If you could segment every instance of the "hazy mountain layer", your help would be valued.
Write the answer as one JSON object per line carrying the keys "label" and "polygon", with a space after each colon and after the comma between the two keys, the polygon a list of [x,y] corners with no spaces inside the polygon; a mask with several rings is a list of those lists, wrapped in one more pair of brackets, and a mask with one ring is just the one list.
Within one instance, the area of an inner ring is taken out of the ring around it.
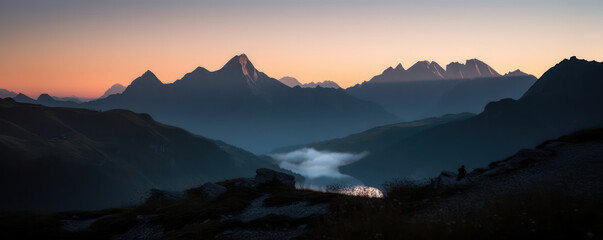
{"label": "hazy mountain layer", "polygon": [[93,109],[110,109],[121,108],[150,114],[159,121],[182,127],[197,134],[225,141],[255,152],[267,152],[278,146],[290,145],[317,141],[337,137],[379,125],[395,122],[397,118],[376,104],[353,97],[341,89],[323,88],[291,88],[257,70],[244,54],[233,58],[220,70],[212,72],[200,67],[171,84],[163,84],[150,70],[132,82],[123,93],[81,105]]}
{"label": "hazy mountain layer", "polygon": [[369,82],[349,88],[346,91],[355,97],[380,104],[388,111],[407,121],[421,119],[451,113],[469,112],[476,113],[481,112],[487,103],[505,98],[519,98],[537,80],[533,75],[518,76],[508,75],[501,77],[494,77],[467,79],[444,79],[412,81]]}

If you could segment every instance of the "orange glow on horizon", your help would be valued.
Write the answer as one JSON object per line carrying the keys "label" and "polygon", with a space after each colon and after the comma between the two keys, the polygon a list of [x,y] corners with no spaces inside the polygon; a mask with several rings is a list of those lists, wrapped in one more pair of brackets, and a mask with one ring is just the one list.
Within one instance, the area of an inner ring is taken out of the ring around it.
{"label": "orange glow on horizon", "polygon": [[365,1],[304,3],[284,1],[268,1],[256,4],[247,2],[227,3],[220,1],[204,3],[178,3],[158,1],[146,4],[123,3],[112,5],[107,3],[87,2],[58,4],[54,1],[40,2],[41,6],[19,5],[15,3],[0,10],[0,87],[35,98],[43,92],[58,96],[98,97],[114,83],[126,85],[147,70],[153,71],[163,83],[171,83],[201,65],[211,71],[219,69],[233,56],[246,53],[257,69],[276,79],[286,76],[296,77],[302,83],[331,80],[346,88],[368,80],[388,67],[401,63],[407,69],[418,60],[436,61],[443,66],[453,61],[463,62],[467,59],[477,58],[488,64],[501,74],[518,69],[538,77],[557,62],[574,55],[584,59],[601,61],[603,56],[603,31],[595,31],[603,25],[600,2],[585,1],[579,4],[553,0],[545,7],[537,3],[522,3],[521,7],[506,1],[477,1],[467,0],[458,2],[438,1],[432,3],[395,1],[391,2],[369,3]]}

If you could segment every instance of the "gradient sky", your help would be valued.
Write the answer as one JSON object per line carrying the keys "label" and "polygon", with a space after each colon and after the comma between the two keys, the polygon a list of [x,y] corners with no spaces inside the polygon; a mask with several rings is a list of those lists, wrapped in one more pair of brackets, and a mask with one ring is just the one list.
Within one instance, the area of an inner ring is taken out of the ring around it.
{"label": "gradient sky", "polygon": [[173,82],[199,65],[215,71],[236,54],[246,53],[257,68],[272,77],[294,76],[301,82],[332,80],[345,87],[367,80],[400,61],[405,68],[420,60],[435,60],[443,66],[450,62],[478,58],[502,73],[518,69],[539,76],[558,61],[574,55],[590,60],[601,61],[603,56],[603,0],[467,1],[289,1],[285,0],[261,1],[158,1],[154,0],[120,1],[108,0],[86,1],[48,0],[26,1],[1,1],[0,6],[0,87],[37,97],[41,93],[62,96],[98,97],[114,83],[128,84],[147,69],[152,71],[165,83]]}

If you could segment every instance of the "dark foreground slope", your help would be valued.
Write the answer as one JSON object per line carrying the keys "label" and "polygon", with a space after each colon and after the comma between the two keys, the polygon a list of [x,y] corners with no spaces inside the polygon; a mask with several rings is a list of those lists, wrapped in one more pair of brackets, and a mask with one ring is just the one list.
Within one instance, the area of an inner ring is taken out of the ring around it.
{"label": "dark foreground slope", "polygon": [[0,200],[0,209],[31,209],[46,210],[89,209],[123,205],[139,201],[150,188],[185,189],[205,181],[213,181],[253,174],[253,169],[267,165],[250,153],[222,143],[191,134],[181,129],[156,122],[148,115],[122,110],[114,110],[102,112],[70,108],[52,108],[29,104],[17,103],[10,99],[0,99],[0,188],[3,194]]}
{"label": "dark foreground slope", "polygon": [[574,58],[564,60],[549,70],[518,100],[506,99],[488,104],[481,114],[465,120],[444,124],[421,132],[401,140],[383,151],[371,153],[367,158],[343,167],[341,171],[361,180],[366,183],[377,184],[397,176],[415,177],[419,178],[432,176],[442,169],[455,169],[464,164],[471,168],[508,156],[518,149],[534,146],[547,139],[551,139],[581,129],[603,126],[603,112],[599,110],[603,104],[603,63],[581,60]]}
{"label": "dark foreground slope", "polygon": [[603,199],[603,178],[600,174],[603,169],[603,128],[578,132],[540,145],[536,149],[522,150],[503,161],[495,162],[469,173],[465,179],[456,182],[454,175],[443,174],[424,185],[403,181],[384,183],[387,194],[385,198],[366,198],[303,190],[296,190],[279,183],[277,178],[258,184],[258,179],[236,179],[220,182],[214,188],[224,191],[213,199],[204,193],[203,187],[188,190],[182,196],[175,194],[153,196],[144,204],[134,207],[87,212],[64,212],[44,215],[15,212],[0,213],[0,233],[11,239],[261,239],[600,239],[603,235],[603,208],[600,203]]}

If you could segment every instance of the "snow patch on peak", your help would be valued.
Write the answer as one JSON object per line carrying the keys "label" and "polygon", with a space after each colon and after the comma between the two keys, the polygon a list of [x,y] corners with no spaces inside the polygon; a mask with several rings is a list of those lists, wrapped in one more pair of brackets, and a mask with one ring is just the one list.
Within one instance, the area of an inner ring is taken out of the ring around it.
{"label": "snow patch on peak", "polygon": [[244,75],[249,83],[255,83],[259,77],[258,72],[253,66],[253,65],[249,60],[245,54],[241,54],[239,57],[239,62],[242,68],[242,71]]}

